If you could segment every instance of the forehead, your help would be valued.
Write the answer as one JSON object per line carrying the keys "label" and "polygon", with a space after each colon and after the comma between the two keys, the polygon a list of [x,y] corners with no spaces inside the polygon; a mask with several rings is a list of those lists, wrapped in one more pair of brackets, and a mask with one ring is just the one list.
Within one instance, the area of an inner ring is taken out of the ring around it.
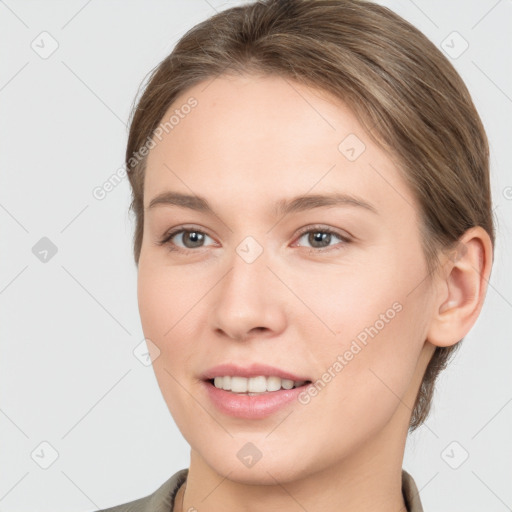
{"label": "forehead", "polygon": [[[154,195],[168,189],[213,197],[244,197],[246,201],[264,201],[274,195],[276,201],[286,195],[339,191],[365,195],[377,202],[385,201],[386,197],[396,202],[398,195],[405,199],[409,198],[409,208],[413,201],[390,156],[374,143],[366,134],[352,111],[341,101],[318,89],[313,89],[281,77],[248,75],[244,76],[223,76],[200,83],[184,92],[175,100],[162,119],[163,124],[174,115],[173,127],[161,135],[161,140],[154,138],[156,145],[149,151],[145,183],[145,208]],[[193,108],[184,108],[192,97],[196,103]]]}

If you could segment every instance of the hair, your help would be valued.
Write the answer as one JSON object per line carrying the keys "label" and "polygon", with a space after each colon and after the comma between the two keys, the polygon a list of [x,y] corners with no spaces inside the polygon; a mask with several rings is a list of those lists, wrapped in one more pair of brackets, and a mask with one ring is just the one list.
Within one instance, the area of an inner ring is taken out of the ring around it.
{"label": "hair", "polygon": [[[411,24],[386,7],[364,0],[261,0],[219,12],[191,29],[179,40],[172,52],[151,70],[147,85],[137,104],[132,110],[126,154],[126,164],[132,191],[131,211],[135,214],[134,251],[135,262],[138,267],[143,235],[144,209],[143,204],[146,158],[140,151],[152,138],[164,115],[177,97],[196,84],[226,74],[280,76],[330,93],[349,107],[373,141],[391,155],[419,205],[420,227],[428,277],[439,267],[439,252],[456,249],[459,237],[470,227],[482,226],[495,244],[489,172],[489,147],[483,125],[464,82],[450,62],[428,38]],[[413,431],[425,421],[430,411],[436,377],[446,366],[460,342],[450,347],[436,347],[423,377],[410,419],[409,430]]]}

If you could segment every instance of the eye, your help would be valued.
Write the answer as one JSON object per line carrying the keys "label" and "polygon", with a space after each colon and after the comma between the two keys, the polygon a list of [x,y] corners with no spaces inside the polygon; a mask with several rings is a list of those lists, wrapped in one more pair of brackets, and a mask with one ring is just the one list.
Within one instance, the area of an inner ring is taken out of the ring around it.
{"label": "eye", "polygon": [[[169,250],[174,251],[179,251],[183,253],[189,253],[194,252],[194,249],[201,248],[201,244],[204,242],[205,238],[211,238],[201,230],[178,228],[164,235],[163,239],[157,242],[158,245],[167,245]],[[180,239],[184,246],[181,246],[173,241],[174,237],[178,242]]]}
{"label": "eye", "polygon": [[[212,238],[201,230],[196,229],[179,227],[165,234],[164,237],[156,243],[162,246],[166,245],[170,251],[177,251],[186,254],[198,252],[196,249],[204,247],[205,238]],[[343,235],[330,228],[322,226],[311,226],[301,231],[298,241],[304,238],[313,246],[311,252],[322,252],[341,249],[345,245],[351,242],[349,237]],[[342,242],[340,247],[330,245],[336,238]],[[180,240],[183,245],[178,245]]]}
{"label": "eye", "polygon": [[[322,249],[332,250],[331,248],[335,250],[340,249],[346,244],[350,242],[349,238],[329,228],[321,226],[312,226],[314,227],[309,227],[302,231],[298,240],[306,238],[307,242],[311,244],[313,249],[319,249],[321,250],[316,252],[323,252]],[[340,247],[330,246],[329,244],[336,238],[342,242],[342,246]],[[309,251],[314,252],[316,251]]]}

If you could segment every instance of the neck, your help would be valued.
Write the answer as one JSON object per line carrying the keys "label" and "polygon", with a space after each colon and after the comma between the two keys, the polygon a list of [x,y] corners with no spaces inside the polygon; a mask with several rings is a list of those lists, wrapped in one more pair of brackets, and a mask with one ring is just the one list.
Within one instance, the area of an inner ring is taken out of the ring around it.
{"label": "neck", "polygon": [[186,488],[186,480],[180,487],[178,491],[175,496],[173,509],[172,512],[182,512],[185,510],[183,506],[184,496],[184,492]]}

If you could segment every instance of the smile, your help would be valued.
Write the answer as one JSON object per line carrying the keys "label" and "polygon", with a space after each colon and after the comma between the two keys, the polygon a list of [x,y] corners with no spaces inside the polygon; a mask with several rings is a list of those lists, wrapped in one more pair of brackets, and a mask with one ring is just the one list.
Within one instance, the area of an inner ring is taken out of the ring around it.
{"label": "smile", "polygon": [[217,389],[221,389],[235,393],[242,393],[251,396],[271,392],[275,392],[283,389],[287,390],[299,387],[309,381],[294,381],[290,379],[284,379],[277,376],[258,376],[249,378],[238,376],[217,376],[209,380]]}

